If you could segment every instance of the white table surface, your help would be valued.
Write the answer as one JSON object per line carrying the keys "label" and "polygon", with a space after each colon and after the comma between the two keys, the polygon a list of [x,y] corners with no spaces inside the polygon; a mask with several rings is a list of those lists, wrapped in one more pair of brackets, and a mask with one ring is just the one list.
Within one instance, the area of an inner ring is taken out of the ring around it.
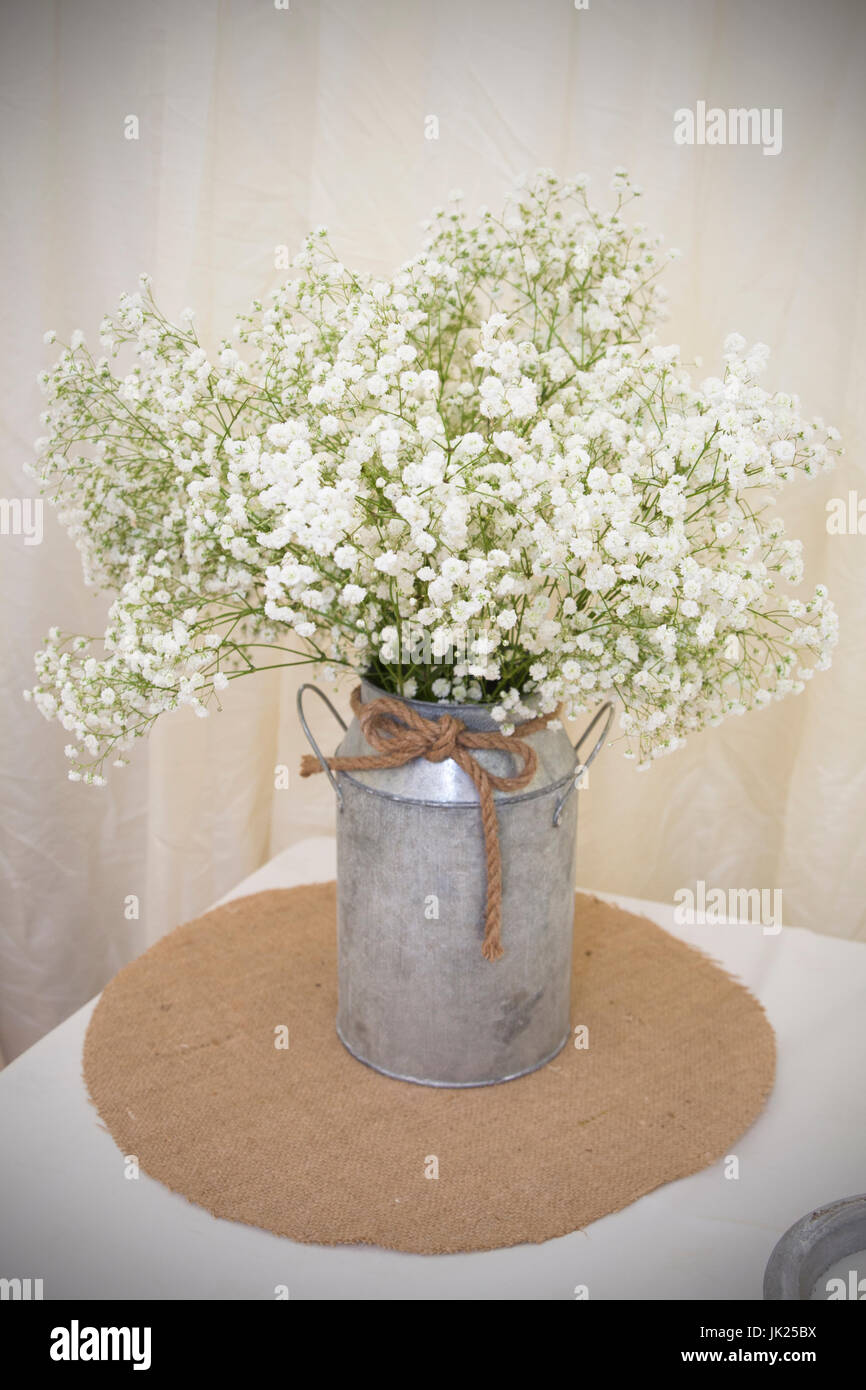
{"label": "white table surface", "polygon": [[[722,1163],[660,1189],[581,1231],[546,1243],[474,1254],[421,1256],[365,1247],[311,1247],[214,1217],[147,1177],[124,1179],[122,1158],[87,1098],[81,1075],[81,1045],[96,1000],[85,1006],[0,1073],[0,1277],[43,1278],[45,1298],[274,1299],[276,1285],[287,1285],[291,1299],[574,1299],[575,1285],[587,1285],[590,1299],[759,1299],[765,1262],[781,1232],[811,1208],[866,1189],[866,945],[788,928],[771,937],[755,926],[674,926],[672,907],[601,894],[645,915],[683,939],[702,947],[762,999],[778,1036],[778,1080],[765,1112],[732,1150],[739,1160],[739,1179],[726,1179]],[[335,877],[334,840],[320,836],[286,850],[227,896]]]}

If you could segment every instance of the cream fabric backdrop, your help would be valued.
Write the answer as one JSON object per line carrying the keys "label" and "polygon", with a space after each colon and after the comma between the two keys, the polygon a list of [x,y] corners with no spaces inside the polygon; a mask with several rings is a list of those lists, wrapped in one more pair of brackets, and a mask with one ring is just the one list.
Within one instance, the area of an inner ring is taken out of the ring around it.
{"label": "cream fabric backdrop", "polygon": [[[662,899],[699,878],[713,886],[782,888],[787,921],[835,934],[866,937],[863,821],[866,742],[863,713],[865,537],[826,535],[824,503],[863,482],[865,7],[857,2],[593,0],[581,11],[569,0],[366,0],[292,0],[287,11],[268,1],[30,0],[2,12],[3,266],[7,279],[3,350],[4,497],[32,493],[19,470],[39,430],[35,373],[49,360],[42,330],[96,332],[100,315],[147,268],[167,312],[193,305],[211,342],[251,298],[276,282],[275,246],[295,248],[308,226],[327,223],[344,260],[384,271],[415,249],[418,221],[456,185],[471,204],[499,204],[514,175],[538,165],[590,173],[602,198],[613,166],[623,162],[647,190],[643,215],[686,254],[668,276],[674,317],[665,334],[717,371],[723,334],[734,328],[772,345],[771,379],[843,429],[849,458],[835,475],[798,488],[781,509],[808,546],[808,580],[826,579],[843,613],[843,641],[833,671],[816,679],[805,696],[705,735],[643,778],[611,751],[597,765],[583,800],[578,878],[585,885]],[[98,629],[106,602],[83,591],[75,552],[48,513],[42,545],[0,536],[5,605],[3,678],[4,870],[0,1044],[11,1057],[94,993],[123,962],[292,840],[333,827],[334,811],[325,779],[274,789],[275,765],[295,767],[302,748],[293,712],[294,676],[270,674],[232,686],[225,713],[208,721],[173,716],[104,793],[66,783],[62,730],[48,727],[18,696],[31,679],[31,655],[49,625]],[[784,150],[775,158],[754,147],[679,147],[672,139],[674,109],[704,100],[719,106],[782,107]],[[124,118],[139,118],[140,140],[124,139]],[[439,140],[424,138],[428,115],[439,118]],[[128,919],[130,894],[139,899],[140,917]]]}

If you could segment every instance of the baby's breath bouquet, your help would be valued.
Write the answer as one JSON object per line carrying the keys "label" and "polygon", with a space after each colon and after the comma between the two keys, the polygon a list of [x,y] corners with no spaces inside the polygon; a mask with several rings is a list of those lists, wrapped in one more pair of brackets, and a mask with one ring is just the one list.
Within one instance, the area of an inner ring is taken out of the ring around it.
{"label": "baby's breath bouquet", "polygon": [[768,350],[729,336],[721,375],[693,381],[675,346],[658,345],[654,328],[663,315],[661,240],[622,216],[640,190],[619,170],[607,213],[589,205],[584,178],[563,182],[544,170],[514,192],[501,218],[488,211],[467,219],[458,194],[431,221],[420,253],[386,280],[341,265],[322,230],[307,239],[288,282],[241,318],[213,358],[198,340],[190,310],[176,327],[156,307],[147,278],[100,327],[104,356],[93,358],[78,332],[41,379],[48,402],[34,471],[81,551],[86,581],[115,595],[100,639],[52,631],[37,661],[36,706],[71,732],[72,779],[101,783],[106,759],[116,763],[161,714],[184,704],[207,716],[229,682],[263,668],[309,663],[368,675],[384,691],[432,701],[487,702],[506,733],[519,720],[563,706],[570,717],[607,696],[617,697],[628,753],[646,764],[700,728],[801,689],[813,670],[828,666],[838,624],[823,586],[804,602],[785,593],[802,578],[801,546],[772,515],[774,495],[798,473],[815,474],[834,462],[836,431],[801,415],[798,398],[758,386]]}

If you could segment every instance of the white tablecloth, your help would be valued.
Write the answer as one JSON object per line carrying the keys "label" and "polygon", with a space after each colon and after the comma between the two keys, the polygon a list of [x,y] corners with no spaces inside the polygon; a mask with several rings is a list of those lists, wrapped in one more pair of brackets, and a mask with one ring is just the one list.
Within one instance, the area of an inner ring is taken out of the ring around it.
{"label": "white tablecloth", "polygon": [[[126,1180],[122,1157],[88,1101],[81,1075],[82,1042],[94,1000],[0,1073],[0,1277],[43,1278],[45,1298],[272,1299],[279,1284],[297,1299],[572,1299],[576,1285],[587,1285],[590,1299],[760,1299],[765,1263],[780,1233],[809,1209],[866,1188],[866,945],[786,927],[774,937],[753,926],[674,926],[672,906],[610,897],[707,951],[762,999],[778,1036],[779,1068],[776,1088],[763,1115],[732,1149],[739,1160],[739,1179],[726,1178],[723,1163],[662,1188],[580,1232],[550,1242],[476,1254],[423,1257],[369,1248],[304,1246],[262,1231],[217,1219],[145,1176]],[[334,841],[317,837],[278,856],[227,896],[334,878]]]}

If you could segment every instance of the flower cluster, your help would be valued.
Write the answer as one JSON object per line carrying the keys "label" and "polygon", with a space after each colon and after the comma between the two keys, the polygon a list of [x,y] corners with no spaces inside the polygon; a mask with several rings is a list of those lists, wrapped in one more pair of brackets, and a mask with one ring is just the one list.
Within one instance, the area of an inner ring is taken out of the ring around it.
{"label": "flower cluster", "polygon": [[71,732],[72,777],[95,782],[163,712],[187,703],[206,716],[229,681],[265,667],[309,662],[366,673],[386,691],[432,700],[487,701],[503,727],[562,703],[570,717],[611,694],[618,699],[629,752],[643,763],[680,745],[690,732],[796,691],[828,661],[836,638],[836,613],[822,585],[805,601],[785,593],[802,578],[801,548],[772,514],[775,494],[798,473],[815,474],[834,463],[836,431],[802,416],[797,398],[758,386],[768,349],[728,337],[721,376],[694,381],[675,346],[659,346],[655,328],[664,314],[661,240],[621,215],[640,190],[618,171],[612,212],[592,208],[583,177],[564,183],[545,170],[514,192],[502,216],[466,217],[459,194],[427,224],[421,252],[386,280],[342,266],[322,230],[307,238],[291,280],[237,321],[233,335],[210,357],[196,336],[191,310],[174,326],[156,308],[147,278],[100,327],[104,355],[94,359],[77,333],[41,381],[48,401],[34,471],[81,551],[86,581],[115,595],[101,639],[52,632],[37,660],[36,705]]}

